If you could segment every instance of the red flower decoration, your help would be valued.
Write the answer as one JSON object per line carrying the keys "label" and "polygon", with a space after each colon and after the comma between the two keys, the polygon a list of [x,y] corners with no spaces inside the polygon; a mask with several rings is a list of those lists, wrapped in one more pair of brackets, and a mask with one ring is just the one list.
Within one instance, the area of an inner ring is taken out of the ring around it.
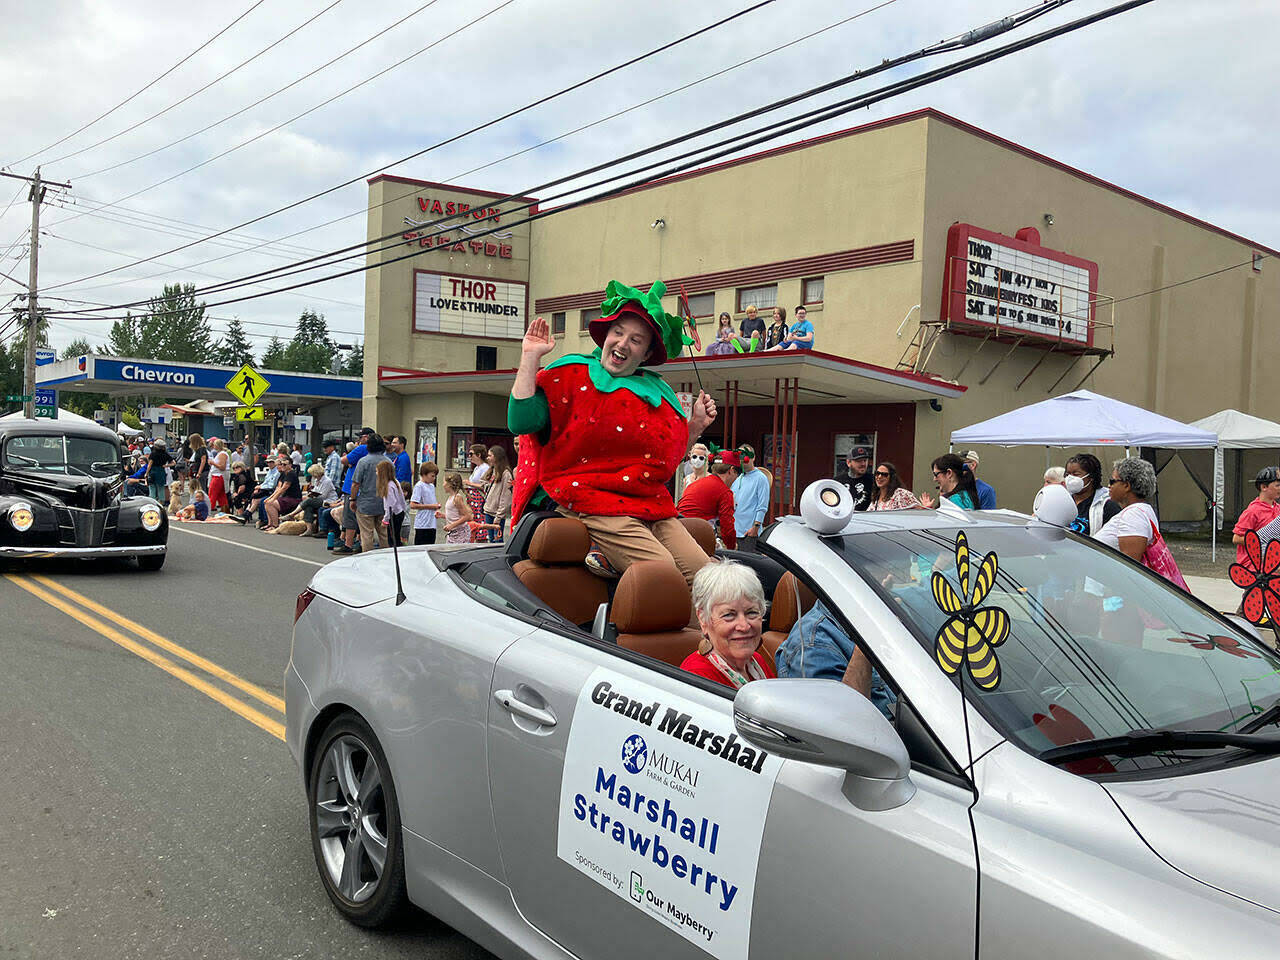
{"label": "red flower decoration", "polygon": [[1206,636],[1190,634],[1186,637],[1176,637],[1168,638],[1170,642],[1185,643],[1196,649],[1205,651],[1218,650],[1225,652],[1240,658],[1260,658],[1259,654],[1242,649],[1238,641],[1231,637],[1216,635]]}
{"label": "red flower decoration", "polygon": [[[1094,734],[1089,727],[1068,709],[1057,704],[1051,704],[1049,708],[1050,715],[1035,713],[1032,718],[1035,725],[1051,742],[1058,746],[1094,739]],[[1114,773],[1116,768],[1102,756],[1095,758],[1084,758],[1064,764],[1063,768],[1071,772],[1084,775],[1091,774]]]}
{"label": "red flower decoration", "polygon": [[1244,545],[1250,565],[1235,563],[1229,567],[1229,576],[1233,583],[1245,590],[1242,611],[1246,619],[1255,625],[1280,618],[1280,576],[1276,573],[1280,565],[1280,541],[1273,540],[1268,543],[1264,554],[1258,533],[1252,530],[1246,532]]}

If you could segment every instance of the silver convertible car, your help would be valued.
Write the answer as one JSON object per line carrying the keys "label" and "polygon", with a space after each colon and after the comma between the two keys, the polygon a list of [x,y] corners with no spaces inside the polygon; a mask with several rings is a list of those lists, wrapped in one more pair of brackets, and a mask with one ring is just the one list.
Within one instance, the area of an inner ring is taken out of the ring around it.
{"label": "silver convertible car", "polygon": [[1280,660],[1246,624],[1223,617],[1116,552],[1024,515],[946,510],[783,518],[762,534],[758,554],[727,554],[755,568],[771,601],[763,647],[769,655],[819,603],[829,619],[824,637],[857,643],[895,696],[889,718],[849,686],[827,679],[760,680],[735,691],[678,670],[699,639],[689,628],[689,592],[673,567],[642,562],[611,585],[582,566],[589,539],[577,520],[531,513],[505,545],[401,550],[404,601],[399,603],[391,550],[328,564],[298,599],[291,657],[285,676],[288,744],[302,771],[318,875],[336,908],[354,923],[378,926],[411,901],[502,957],[683,958],[1196,958],[1280,956]]}

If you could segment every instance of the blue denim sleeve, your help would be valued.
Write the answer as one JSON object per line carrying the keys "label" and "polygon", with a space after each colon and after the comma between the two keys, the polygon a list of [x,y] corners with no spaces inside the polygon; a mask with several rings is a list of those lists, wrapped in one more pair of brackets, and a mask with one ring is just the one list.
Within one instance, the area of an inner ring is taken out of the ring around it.
{"label": "blue denim sleeve", "polygon": [[779,649],[776,661],[777,675],[781,678],[812,678],[842,680],[850,659],[833,644],[822,640],[806,643],[798,638],[789,637]]}

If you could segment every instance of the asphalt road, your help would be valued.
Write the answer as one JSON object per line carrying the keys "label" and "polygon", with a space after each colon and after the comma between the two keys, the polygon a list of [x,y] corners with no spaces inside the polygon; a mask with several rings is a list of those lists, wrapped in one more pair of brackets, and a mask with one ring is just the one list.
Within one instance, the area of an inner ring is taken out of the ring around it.
{"label": "asphalt road", "polygon": [[392,933],[371,933],[349,925],[336,914],[320,886],[311,852],[301,778],[282,739],[282,676],[288,657],[295,597],[319,566],[330,560],[322,541],[274,537],[232,525],[173,524],[167,563],[159,573],[143,573],[127,565],[102,566],[57,562],[4,566],[0,584],[0,774],[7,785],[0,829],[0,958],[353,957],[479,958],[491,955],[426,914],[417,911]]}

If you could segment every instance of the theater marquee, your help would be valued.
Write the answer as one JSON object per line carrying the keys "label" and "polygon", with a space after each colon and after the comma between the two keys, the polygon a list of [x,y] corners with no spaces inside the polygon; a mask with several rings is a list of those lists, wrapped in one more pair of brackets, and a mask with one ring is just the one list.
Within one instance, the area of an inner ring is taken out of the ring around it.
{"label": "theater marquee", "polygon": [[945,268],[941,317],[957,326],[971,326],[1086,346],[1092,346],[1094,313],[1098,287],[1098,263],[1040,246],[1038,231],[1026,228],[1013,237],[958,222],[949,228]]}
{"label": "theater marquee", "polygon": [[523,339],[527,306],[528,286],[525,282],[496,280],[491,278],[420,270],[415,270],[414,331],[422,333],[439,333],[466,336],[513,339]]}

